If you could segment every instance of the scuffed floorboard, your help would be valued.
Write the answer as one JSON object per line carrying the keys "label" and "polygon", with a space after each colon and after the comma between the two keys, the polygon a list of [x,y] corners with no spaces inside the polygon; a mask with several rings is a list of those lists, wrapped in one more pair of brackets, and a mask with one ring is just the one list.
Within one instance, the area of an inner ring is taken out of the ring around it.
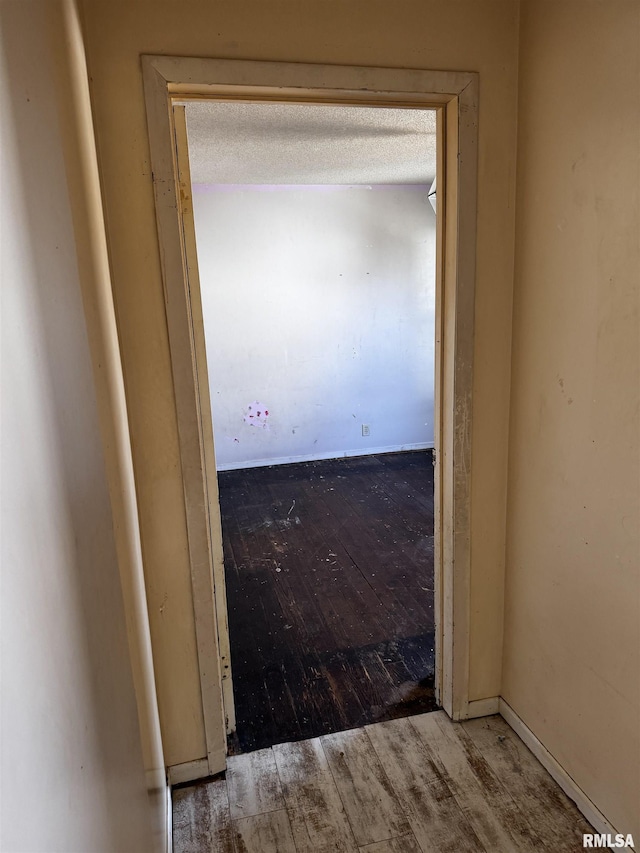
{"label": "scuffed floorboard", "polygon": [[174,790],[174,853],[406,853],[569,853],[582,849],[582,833],[594,831],[509,726],[499,716],[453,724],[442,711],[380,723],[346,732],[290,743],[229,759],[226,777]]}
{"label": "scuffed floorboard", "polygon": [[219,477],[237,731],[229,749],[237,753],[434,710],[433,527],[433,470],[430,451],[389,454],[222,472]]}

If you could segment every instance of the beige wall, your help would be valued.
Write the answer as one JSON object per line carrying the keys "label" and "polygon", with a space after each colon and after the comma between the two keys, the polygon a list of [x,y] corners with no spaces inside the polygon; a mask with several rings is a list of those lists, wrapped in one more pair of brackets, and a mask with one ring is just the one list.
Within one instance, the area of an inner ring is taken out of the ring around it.
{"label": "beige wall", "polygon": [[[638,483],[638,152],[639,10],[638,2],[522,2],[513,372],[510,377],[518,15],[517,2],[398,2],[208,2],[83,0],[114,280],[130,410],[152,631],[167,764],[179,763],[205,755],[174,406],[155,227],[139,55],[155,53],[480,71],[480,130],[477,325],[474,412],[472,539],[472,612],[470,700],[501,694],[619,831],[640,832],[637,821],[639,676]],[[118,665],[102,667],[93,636],[101,632],[124,660],[119,619],[101,620],[95,597],[116,596],[109,572],[73,574],[89,553],[94,568],[112,560],[108,534],[99,524],[100,468],[86,422],[68,417],[74,408],[90,420],[84,397],[90,390],[78,339],[69,334],[69,299],[46,307],[37,342],[50,365],[65,357],[65,371],[47,374],[24,339],[15,341],[12,363],[28,381],[15,385],[21,439],[35,449],[27,460],[13,454],[10,471],[18,486],[13,511],[36,507],[48,519],[55,505],[65,513],[30,537],[10,540],[23,574],[8,596],[17,630],[32,611],[47,626],[45,603],[58,605],[48,647],[67,663],[63,673],[84,697],[74,699],[73,714],[101,713],[96,697],[117,687],[116,724],[123,738],[112,744],[113,729],[96,725],[68,750],[68,730],[33,745],[33,761],[60,749],[71,785],[87,805],[88,821],[72,830],[81,841],[97,831],[101,845],[110,832],[146,833],[136,809],[125,809],[119,827],[102,827],[91,784],[116,771],[124,780],[128,803],[139,797],[139,750],[130,726],[131,705]],[[25,229],[13,213],[17,233],[12,261],[21,275],[32,266],[14,310],[30,324],[47,292],[37,290],[43,268],[53,275],[49,256],[19,242]],[[24,643],[24,654],[10,670],[30,709],[46,686],[50,714],[66,700],[51,680],[39,645]],[[509,389],[512,384],[504,660],[501,655]],[[63,609],[73,595],[92,619],[78,620],[79,609]],[[105,802],[119,805],[120,790],[105,783]],[[24,739],[32,717],[9,719]],[[19,683],[23,661],[39,678]],[[53,553],[44,582],[37,566]],[[43,490],[32,478],[35,467],[49,485]],[[32,205],[20,215],[33,218],[43,208]],[[52,162],[50,149],[32,163]],[[44,813],[61,833],[52,809]],[[80,772],[73,760],[88,756]]]}
{"label": "beige wall", "polygon": [[640,591],[638,530],[640,477],[638,404],[640,384],[638,338],[639,237],[640,5],[636,2],[531,2],[522,4],[518,169],[517,252],[514,304],[513,364],[503,696],[618,830],[640,836]]}
{"label": "beige wall", "polygon": [[501,674],[502,610],[505,523],[514,193],[517,8],[516,0],[459,0],[453,3],[442,0],[350,0],[346,2],[206,2],[85,0],[83,7],[118,316],[131,421],[152,632],[165,753],[169,765],[203,757],[205,749],[198,681],[174,402],[156,234],[140,64],[141,53],[480,71],[480,123],[476,366],[473,446],[471,700],[498,694]]}
{"label": "beige wall", "polygon": [[2,115],[0,222],[2,245],[2,718],[0,848],[13,853],[156,851],[163,849],[164,804],[157,796],[151,807],[130,661],[122,593],[82,297],[62,143],[65,130],[58,109],[54,58],[63,47],[53,36],[61,27],[60,5],[35,0],[1,4],[0,64]]}

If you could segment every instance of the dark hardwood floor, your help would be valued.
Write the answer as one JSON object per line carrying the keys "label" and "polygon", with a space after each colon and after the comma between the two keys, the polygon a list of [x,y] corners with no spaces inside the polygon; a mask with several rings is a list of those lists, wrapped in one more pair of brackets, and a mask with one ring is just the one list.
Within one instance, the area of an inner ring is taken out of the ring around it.
{"label": "dark hardwood floor", "polygon": [[219,477],[237,730],[230,746],[232,752],[244,752],[283,742],[307,738],[436,709],[434,697],[433,542],[433,471],[430,451],[391,454],[220,472]]}

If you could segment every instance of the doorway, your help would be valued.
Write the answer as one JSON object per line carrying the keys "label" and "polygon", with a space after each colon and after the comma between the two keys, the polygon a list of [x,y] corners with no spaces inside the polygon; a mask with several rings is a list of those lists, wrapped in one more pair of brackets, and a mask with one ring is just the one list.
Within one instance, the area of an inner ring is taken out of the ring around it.
{"label": "doorway", "polygon": [[360,106],[190,101],[185,106],[194,224],[221,513],[236,729],[232,744],[243,751],[435,709],[433,471],[435,365],[436,119],[434,110]]}
{"label": "doorway", "polygon": [[469,484],[471,424],[471,387],[473,356],[473,299],[475,244],[475,202],[477,79],[475,74],[204,60],[146,57],[143,61],[154,179],[179,427],[192,574],[193,596],[207,746],[206,763],[196,762],[188,771],[193,778],[223,769],[225,715],[230,726],[229,701],[221,706],[229,664],[228,653],[225,659],[226,606],[221,578],[222,559],[215,471],[208,449],[208,387],[200,380],[206,364],[194,249],[187,237],[191,205],[180,177],[180,130],[173,105],[194,99],[278,101],[435,108],[442,143],[438,168],[440,186],[437,279],[436,338],[435,490],[436,494],[435,543],[435,691],[443,707],[455,719],[468,714]]}

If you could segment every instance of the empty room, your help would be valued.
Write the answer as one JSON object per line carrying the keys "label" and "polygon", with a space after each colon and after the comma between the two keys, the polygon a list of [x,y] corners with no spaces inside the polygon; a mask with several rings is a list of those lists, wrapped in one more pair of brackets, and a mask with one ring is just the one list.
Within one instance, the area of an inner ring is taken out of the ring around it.
{"label": "empty room", "polygon": [[186,105],[191,191],[220,509],[235,720],[228,725],[231,750],[243,752],[435,709],[434,678],[434,429],[436,269],[436,122],[434,110],[331,105],[189,101]]}
{"label": "empty room", "polygon": [[[569,853],[590,848],[637,849],[640,836],[639,279],[639,5],[637,0],[401,0],[234,2],[230,0],[3,0],[0,4],[3,335],[2,784],[1,850],[163,853]],[[433,171],[390,173],[405,144],[430,133],[407,122],[436,112],[435,316],[416,294],[428,292],[424,231]],[[203,102],[248,108],[231,123],[215,118],[204,159],[199,156],[195,109]],[[299,149],[281,104],[317,107],[298,122]],[[345,109],[334,128],[319,124],[338,105]]]}

